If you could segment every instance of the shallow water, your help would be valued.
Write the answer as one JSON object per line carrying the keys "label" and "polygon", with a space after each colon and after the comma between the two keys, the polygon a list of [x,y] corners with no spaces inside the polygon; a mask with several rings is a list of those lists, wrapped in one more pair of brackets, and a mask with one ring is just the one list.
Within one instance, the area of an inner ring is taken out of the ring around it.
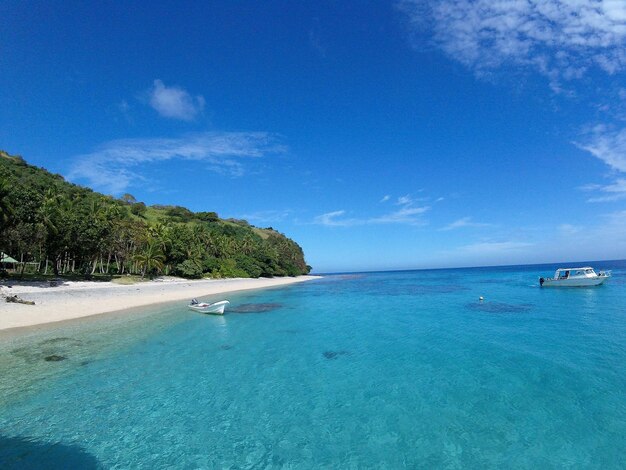
{"label": "shallow water", "polygon": [[0,339],[0,407],[0,467],[5,468],[342,468],[523,467],[623,468],[626,448],[626,262],[591,263],[598,268],[614,269],[614,277],[603,287],[575,289],[539,289],[536,279],[551,272],[554,266],[400,272],[334,276],[289,287],[228,296],[232,306],[246,315],[202,316],[178,304],[138,311],[131,320],[121,315],[105,316],[38,330],[26,336]]}

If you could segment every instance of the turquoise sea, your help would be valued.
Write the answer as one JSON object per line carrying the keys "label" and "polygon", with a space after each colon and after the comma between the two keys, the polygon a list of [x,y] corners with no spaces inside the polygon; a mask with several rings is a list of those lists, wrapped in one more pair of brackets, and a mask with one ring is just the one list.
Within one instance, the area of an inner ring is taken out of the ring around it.
{"label": "turquoise sea", "polygon": [[0,336],[0,469],[55,468],[78,469],[101,468],[534,468],[625,468],[626,459],[626,261],[588,263],[599,269],[613,269],[613,278],[599,288],[539,289],[537,277],[551,275],[557,265],[346,274],[282,288],[227,295],[233,308],[223,317],[196,314],[180,303],[138,310],[131,316],[115,314],[40,328],[22,336]]}

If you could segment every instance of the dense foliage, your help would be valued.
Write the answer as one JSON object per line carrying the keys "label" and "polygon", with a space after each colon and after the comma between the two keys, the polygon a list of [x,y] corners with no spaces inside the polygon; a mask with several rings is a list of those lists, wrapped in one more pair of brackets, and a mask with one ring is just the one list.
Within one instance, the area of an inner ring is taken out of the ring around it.
{"label": "dense foliage", "polygon": [[308,273],[311,268],[305,264],[302,249],[293,241],[272,229],[260,229],[238,220],[221,220],[215,212],[194,212],[179,206],[147,206],[128,193],[116,199],[67,182],[60,176],[27,164],[22,158],[0,151],[0,251],[7,253],[40,273],[68,274],[77,273],[89,276],[95,273],[152,275],[162,273],[192,278],[209,277],[252,277],[293,276]]}

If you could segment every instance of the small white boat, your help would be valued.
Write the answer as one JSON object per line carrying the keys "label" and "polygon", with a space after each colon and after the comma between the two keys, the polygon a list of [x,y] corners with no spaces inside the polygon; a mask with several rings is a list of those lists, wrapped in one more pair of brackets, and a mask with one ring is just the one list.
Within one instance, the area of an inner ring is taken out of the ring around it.
{"label": "small white boat", "polygon": [[191,303],[187,307],[195,311],[208,314],[212,314],[223,315],[225,308],[229,303],[229,301],[225,300],[213,303],[209,303],[199,302],[195,299],[192,299]]}
{"label": "small white boat", "polygon": [[596,286],[601,284],[607,280],[611,275],[610,271],[596,273],[592,267],[580,267],[578,268],[561,268],[557,269],[553,278],[540,278],[539,281],[541,287],[575,287]]}

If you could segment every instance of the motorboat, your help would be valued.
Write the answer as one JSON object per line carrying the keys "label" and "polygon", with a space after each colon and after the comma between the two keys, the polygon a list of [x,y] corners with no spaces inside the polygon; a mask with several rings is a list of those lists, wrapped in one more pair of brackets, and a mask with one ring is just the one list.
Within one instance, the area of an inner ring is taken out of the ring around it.
{"label": "motorboat", "polygon": [[611,275],[611,271],[601,271],[597,274],[592,267],[580,267],[578,268],[561,268],[557,269],[553,278],[545,278],[541,277],[539,280],[540,286],[545,287],[573,287],[596,286],[605,282]]}
{"label": "motorboat", "polygon": [[189,303],[188,308],[201,313],[223,315],[226,307],[230,302],[227,300],[220,301],[213,303],[209,303],[199,302],[195,299],[192,299],[190,305]]}

